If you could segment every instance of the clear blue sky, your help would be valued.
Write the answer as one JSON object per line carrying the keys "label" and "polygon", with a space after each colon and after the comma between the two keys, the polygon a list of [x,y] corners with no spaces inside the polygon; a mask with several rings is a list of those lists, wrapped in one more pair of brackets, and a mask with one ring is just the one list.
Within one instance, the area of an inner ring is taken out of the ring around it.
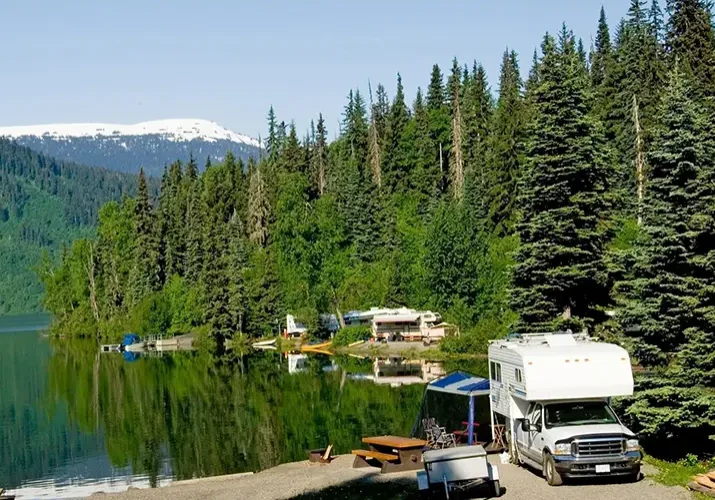
{"label": "clear blue sky", "polygon": [[365,0],[357,3],[334,0],[120,0],[1,0],[0,5],[0,40],[4,61],[0,87],[3,101],[0,126],[85,121],[127,123],[166,118],[202,118],[214,120],[233,130],[255,136],[265,133],[265,116],[272,103],[280,119],[295,120],[300,132],[322,110],[332,138],[350,87],[367,91],[367,81],[383,82],[392,96],[397,72],[401,72],[410,101],[418,85],[426,88],[431,67],[436,62],[446,71],[455,55],[461,62],[482,61],[495,89],[501,56],[506,45],[518,51],[523,72],[528,71],[534,47],[538,46],[545,31],[556,32],[564,20],[588,48],[595,34],[600,6],[605,5],[612,31],[627,9],[629,0],[461,0],[423,1]]}

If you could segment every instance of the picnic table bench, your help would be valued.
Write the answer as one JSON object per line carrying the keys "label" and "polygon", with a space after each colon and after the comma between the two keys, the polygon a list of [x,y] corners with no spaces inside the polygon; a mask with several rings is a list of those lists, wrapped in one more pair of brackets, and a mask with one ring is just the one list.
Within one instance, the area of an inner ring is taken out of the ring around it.
{"label": "picnic table bench", "polygon": [[386,473],[413,470],[418,470],[422,468],[422,452],[427,444],[425,440],[391,436],[363,437],[362,442],[369,445],[370,450],[352,450],[355,457],[353,468],[368,467],[380,467],[382,473]]}

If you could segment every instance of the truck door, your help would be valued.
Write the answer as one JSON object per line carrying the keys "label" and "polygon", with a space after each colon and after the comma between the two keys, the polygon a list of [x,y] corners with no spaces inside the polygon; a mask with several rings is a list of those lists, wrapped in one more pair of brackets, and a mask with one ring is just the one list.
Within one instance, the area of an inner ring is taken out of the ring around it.
{"label": "truck door", "polygon": [[519,453],[538,464],[542,464],[543,435],[542,437],[543,423],[543,408],[541,404],[535,403],[531,403],[526,414],[526,419],[529,423],[529,431],[522,430],[521,426],[517,426],[517,442],[519,449]]}

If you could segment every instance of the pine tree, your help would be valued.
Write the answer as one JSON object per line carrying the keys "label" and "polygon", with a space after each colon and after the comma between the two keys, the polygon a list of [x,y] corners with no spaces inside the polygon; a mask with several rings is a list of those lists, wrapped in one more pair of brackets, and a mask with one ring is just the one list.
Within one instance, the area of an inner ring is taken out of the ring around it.
{"label": "pine tree", "polygon": [[[483,67],[475,61],[473,65],[469,85],[465,90],[464,108],[465,110],[464,117],[465,185],[465,194],[468,190],[473,198],[469,202],[474,210],[476,210],[475,216],[480,219],[486,218],[487,202],[487,180],[486,171],[488,163],[489,147],[489,137],[493,112],[493,102],[486,73]],[[468,183],[472,186],[467,189]]]}
{"label": "pine tree", "polygon": [[583,75],[573,36],[563,28],[558,48],[552,37],[547,35],[542,48],[544,54],[540,69],[540,83],[533,96],[536,113],[532,124],[528,150],[528,163],[523,179],[520,205],[523,215],[518,227],[521,247],[517,253],[512,284],[512,307],[520,316],[520,325],[523,330],[545,331],[566,327],[579,328],[592,323],[598,318],[597,308],[607,300],[606,275],[602,256],[606,238],[600,226],[601,215],[606,209],[603,195],[607,188],[607,174],[604,143],[599,125],[591,116],[587,77]]}
{"label": "pine tree", "polygon": [[636,330],[638,339],[634,351],[639,360],[646,365],[665,364],[684,339],[684,332],[691,332],[695,325],[695,314],[699,285],[693,264],[693,227],[689,226],[698,208],[698,175],[704,161],[701,140],[703,125],[695,104],[689,96],[690,90],[677,66],[671,75],[660,110],[660,122],[656,128],[648,158],[650,167],[648,188],[646,192],[643,225],[647,236],[635,268],[635,278],[632,282],[620,283],[616,289],[625,299],[625,307],[621,319],[622,327],[627,330]]}
{"label": "pine tree", "polygon": [[457,59],[454,57],[452,71],[448,87],[450,96],[451,113],[452,117],[451,136],[451,150],[449,160],[449,178],[452,194],[455,200],[461,200],[464,194],[464,165],[463,150],[464,142],[463,138],[464,132],[461,103],[462,95],[462,84],[461,86],[462,74]]}
{"label": "pine tree", "polygon": [[131,294],[131,303],[135,304],[159,286],[159,267],[158,243],[156,239],[155,219],[149,197],[146,178],[143,169],[140,169],[137,188],[137,197],[134,206],[134,246],[132,250],[133,264],[130,274],[129,283]]}
{"label": "pine tree", "polygon": [[193,178],[189,169],[184,177],[185,187],[187,194],[187,201],[185,217],[186,237],[186,247],[184,267],[186,276],[190,283],[197,283],[201,275],[203,264],[203,255],[202,246],[203,242],[204,212],[201,197],[201,180],[198,178]]}
{"label": "pine tree", "polygon": [[165,182],[161,189],[161,196],[159,206],[159,223],[163,229],[162,239],[164,243],[163,247],[165,271],[164,273],[165,279],[175,274],[183,275],[184,267],[185,238],[184,223],[185,203],[182,194],[182,165],[180,161],[175,161],[170,165]]}
{"label": "pine tree", "polygon": [[278,125],[273,106],[271,106],[269,110],[268,119],[268,123],[269,131],[266,143],[266,151],[268,155],[268,159],[271,163],[275,163],[277,160],[279,152],[278,131]]}
{"label": "pine tree", "polygon": [[522,166],[524,162],[524,117],[525,113],[522,95],[522,85],[516,53],[507,49],[503,56],[500,79],[500,89],[493,124],[489,178],[489,215],[491,228],[499,234],[511,234],[514,230],[516,211],[515,203],[519,195],[518,189]]}
{"label": "pine tree", "polygon": [[249,240],[254,244],[263,247],[267,246],[268,240],[268,227],[270,215],[270,208],[266,186],[262,173],[262,169],[266,163],[255,164],[252,159],[249,159],[248,169],[250,178],[249,182],[248,199],[248,228],[247,228]]}
{"label": "pine tree", "polygon": [[[382,185],[382,142],[380,134],[381,124],[378,124],[378,120],[384,122],[384,114],[381,117],[381,111],[377,104],[373,103],[372,91],[369,85],[370,105],[371,112],[370,115],[370,121],[368,145],[368,160],[373,181],[379,190]],[[384,130],[384,124],[383,122],[382,127]]]}
{"label": "pine tree", "polygon": [[246,285],[246,275],[248,263],[246,246],[244,236],[244,231],[238,213],[234,213],[228,226],[229,234],[228,267],[229,284],[228,289],[228,309],[232,327],[241,334],[245,331],[245,326],[248,310],[248,301]]}
{"label": "pine tree", "polygon": [[296,172],[305,173],[307,170],[307,165],[304,165],[304,154],[297,136],[295,125],[292,121],[289,128],[289,133],[285,143],[285,145],[281,154],[279,163],[281,172],[296,173]]}
{"label": "pine tree", "polygon": [[598,89],[606,80],[606,76],[612,61],[612,47],[609,28],[604,7],[601,8],[594,50],[591,55],[591,81],[594,89]]}
{"label": "pine tree", "polygon": [[319,196],[323,196],[325,193],[328,179],[327,164],[328,166],[327,143],[327,133],[322,113],[320,113],[317,125],[315,144],[312,157],[311,166],[313,173],[314,185]]}
{"label": "pine tree", "polygon": [[620,27],[617,36],[615,49],[611,67],[602,86],[597,91],[597,114],[604,122],[607,140],[613,147],[617,168],[615,174],[615,195],[618,215],[623,219],[635,219],[637,214],[637,195],[636,166],[637,152],[635,148],[636,131],[632,117],[634,95],[638,104],[639,118],[643,143],[646,148],[649,142],[665,73],[664,61],[657,55],[663,51],[648,18],[648,13],[642,0],[632,0],[627,16]]}
{"label": "pine tree", "polygon": [[430,128],[430,134],[433,145],[433,160],[435,164],[440,170],[442,176],[440,190],[444,192],[448,179],[447,175],[449,159],[448,150],[450,131],[450,121],[449,108],[447,105],[447,93],[444,87],[443,76],[439,66],[435,64],[432,70],[430,81],[427,91],[427,97],[426,102]]}
{"label": "pine tree", "polygon": [[434,160],[434,144],[431,138],[430,131],[429,115],[425,104],[421,88],[418,88],[416,97],[413,106],[413,145],[411,164],[414,168],[413,182],[415,193],[420,197],[419,208],[422,213],[426,212],[437,198],[441,181],[441,172],[437,164]]}
{"label": "pine tree", "polygon": [[713,28],[709,3],[704,0],[668,0],[667,5],[669,16],[666,37],[666,48],[672,59],[677,60],[686,77],[694,79],[698,89],[708,96],[715,96],[715,32]]}
{"label": "pine tree", "polygon": [[411,167],[409,162],[410,146],[406,136],[407,127],[410,119],[409,112],[405,103],[405,99],[401,76],[398,73],[397,82],[397,91],[388,115],[385,160],[385,167],[383,171],[384,184],[389,193],[408,193],[411,181]]}

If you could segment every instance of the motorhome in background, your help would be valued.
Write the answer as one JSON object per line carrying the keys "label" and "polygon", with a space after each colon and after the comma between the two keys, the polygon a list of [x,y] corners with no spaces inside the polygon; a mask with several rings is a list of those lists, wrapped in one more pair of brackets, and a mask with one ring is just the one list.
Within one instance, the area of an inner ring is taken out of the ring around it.
{"label": "motorhome in background", "polygon": [[381,308],[372,308],[367,311],[350,311],[344,315],[345,325],[356,325],[369,326],[375,338],[381,340],[389,340],[424,341],[429,343],[440,340],[447,335],[458,332],[455,326],[442,322],[440,314],[429,311],[422,311],[406,308],[391,309]]}
{"label": "motorhome in background", "polygon": [[504,340],[491,341],[489,348],[490,397],[493,429],[503,424],[506,433],[509,451],[514,460],[542,470],[549,484],[558,486],[564,478],[606,475],[619,475],[638,478],[641,455],[636,435],[621,423],[609,403],[612,397],[633,395],[633,378],[629,355],[624,349],[616,345],[594,341],[585,334],[570,333],[512,334]]}

